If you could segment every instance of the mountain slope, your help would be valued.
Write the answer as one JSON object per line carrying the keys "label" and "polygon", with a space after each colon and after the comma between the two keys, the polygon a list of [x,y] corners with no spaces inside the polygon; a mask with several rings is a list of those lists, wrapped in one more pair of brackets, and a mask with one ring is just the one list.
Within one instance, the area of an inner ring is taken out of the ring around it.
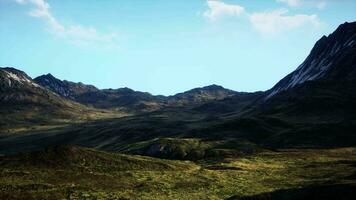
{"label": "mountain slope", "polygon": [[300,67],[277,83],[271,90],[267,92],[266,102],[263,103],[263,110],[272,113],[276,113],[288,115],[303,115],[306,117],[310,115],[319,116],[319,118],[337,120],[348,119],[355,115],[356,89],[356,22],[351,23],[346,23],[339,26],[336,31],[327,37],[321,38],[315,45],[310,54]]}
{"label": "mountain slope", "polygon": [[35,125],[47,125],[55,123],[68,123],[96,118],[108,114],[110,112],[93,109],[72,101],[65,99],[41,86],[36,83],[25,73],[19,70],[12,68],[0,68],[0,121],[1,133],[7,130],[8,131],[13,128],[17,128],[24,129],[29,128]]}
{"label": "mountain slope", "polygon": [[298,86],[308,81],[327,80],[329,81],[334,80],[356,80],[356,70],[355,66],[356,60],[356,22],[351,23],[346,23],[339,26],[336,31],[327,37],[323,36],[315,45],[310,54],[302,64],[293,72],[277,83],[269,92],[267,99],[278,93]]}

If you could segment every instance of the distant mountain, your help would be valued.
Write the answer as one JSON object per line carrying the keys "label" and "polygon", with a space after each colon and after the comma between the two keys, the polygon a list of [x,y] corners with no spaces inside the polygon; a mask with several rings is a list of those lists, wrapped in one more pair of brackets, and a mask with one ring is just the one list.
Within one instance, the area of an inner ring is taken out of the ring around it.
{"label": "distant mountain", "polygon": [[108,109],[112,108],[130,111],[137,112],[142,112],[156,110],[161,108],[164,104],[163,98],[159,96],[155,96],[150,94],[151,93],[135,91],[131,89],[127,88],[120,88],[118,89],[106,89],[97,91],[87,92],[77,96],[76,99],[79,102],[99,108],[103,108]]}
{"label": "distant mountain", "polygon": [[7,68],[0,68],[0,133],[6,129],[21,127],[22,130],[33,125],[48,125],[52,123],[62,123],[72,121],[72,122],[91,119],[89,118],[95,118],[96,114],[100,115],[106,113],[97,114],[103,112],[85,106],[73,101],[63,98],[55,93],[38,84],[28,76],[25,72],[12,68],[5,67]]}
{"label": "distant mountain", "polygon": [[56,78],[50,74],[46,74],[38,77],[34,79],[36,83],[56,93],[61,96],[78,102],[84,104],[92,106],[99,108],[114,108],[123,110],[134,111],[140,111],[155,110],[159,108],[162,103],[159,96],[154,96],[148,93],[135,91],[128,88],[110,89],[99,90],[94,86],[90,85],[86,85],[82,83],[76,83],[64,80],[63,81]]}
{"label": "distant mountain", "polygon": [[97,108],[106,108],[104,109],[112,108],[137,112],[152,111],[167,107],[186,106],[195,106],[195,105],[223,99],[238,94],[237,92],[227,89],[217,85],[212,85],[200,88],[196,88],[185,92],[170,96],[155,95],[145,92],[135,91],[129,88],[107,89],[100,90],[91,85],[86,85],[82,83],[76,83],[68,81],[62,81],[49,74],[38,77],[34,79],[35,82],[43,87],[48,89],[61,96],[78,102],[84,104],[93,106]]}
{"label": "distant mountain", "polygon": [[169,103],[172,104],[180,105],[199,104],[213,101],[218,100],[220,100],[239,94],[238,92],[224,88],[224,87],[217,85],[209,85],[211,86],[200,87],[202,88],[197,88],[181,93],[175,94],[177,95],[170,96],[167,98]]}
{"label": "distant mountain", "polygon": [[64,97],[74,100],[80,95],[84,93],[91,92],[99,91],[97,88],[91,85],[86,85],[82,83],[74,83],[66,80],[62,81],[56,78],[52,75],[50,74],[46,74],[48,75],[43,75],[36,78],[34,80],[36,83],[56,93]]}

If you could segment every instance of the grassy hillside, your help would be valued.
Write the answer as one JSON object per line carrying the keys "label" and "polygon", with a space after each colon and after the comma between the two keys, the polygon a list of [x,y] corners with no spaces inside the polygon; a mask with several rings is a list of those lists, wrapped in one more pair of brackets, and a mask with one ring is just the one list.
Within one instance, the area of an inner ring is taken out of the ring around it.
{"label": "grassy hillside", "polygon": [[[51,147],[39,152],[20,154],[0,157],[0,199],[219,199],[249,197],[275,191],[286,190],[294,190],[302,188],[318,187],[343,184],[344,188],[353,187],[356,183],[356,149],[351,148],[324,150],[293,150],[278,152],[269,152],[253,154],[248,156],[226,158],[222,160],[207,160],[194,163],[187,161],[174,161],[138,156],[102,152],[91,149],[67,146]],[[326,193],[331,193],[335,190],[327,190]]]}
{"label": "grassy hillside", "polygon": [[4,103],[1,103],[0,108],[0,134],[8,133],[7,134],[31,132],[37,130],[45,130],[57,127],[66,126],[75,123],[79,123],[88,122],[101,119],[116,118],[128,115],[127,113],[119,111],[107,110],[102,110],[88,107],[72,102],[65,102],[59,105],[53,104],[47,104],[34,104],[30,103],[13,105]]}

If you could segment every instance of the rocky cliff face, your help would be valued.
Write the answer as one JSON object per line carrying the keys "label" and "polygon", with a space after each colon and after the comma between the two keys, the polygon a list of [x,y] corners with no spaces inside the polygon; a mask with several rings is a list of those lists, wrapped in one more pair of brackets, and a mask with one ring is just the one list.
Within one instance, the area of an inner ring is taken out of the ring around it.
{"label": "rocky cliff face", "polygon": [[21,71],[14,68],[4,67],[6,68],[0,68],[0,89],[3,90],[9,89],[12,88],[32,88],[30,87],[40,88],[40,86],[33,81],[27,74]]}
{"label": "rocky cliff face", "polygon": [[315,45],[310,54],[302,64],[293,72],[277,83],[268,93],[267,99],[282,91],[290,89],[309,81],[326,80],[340,79],[341,80],[352,80],[356,79],[356,22],[351,23],[345,23],[339,26],[337,30],[327,37],[323,36]]}

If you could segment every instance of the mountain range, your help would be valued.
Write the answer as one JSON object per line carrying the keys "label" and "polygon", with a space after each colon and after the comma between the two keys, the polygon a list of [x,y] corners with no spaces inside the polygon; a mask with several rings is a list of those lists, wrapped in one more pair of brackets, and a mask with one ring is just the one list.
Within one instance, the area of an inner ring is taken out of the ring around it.
{"label": "mountain range", "polygon": [[[356,144],[355,130],[356,108],[356,22],[341,24],[334,33],[323,37],[316,43],[310,54],[302,64],[293,72],[285,77],[269,90],[262,92],[249,93],[237,92],[215,85],[194,89],[171,96],[157,96],[144,92],[140,92],[125,88],[100,90],[94,86],[59,80],[50,74],[39,76],[33,80],[23,72],[12,68],[1,68],[0,75],[1,92],[0,97],[1,107],[2,117],[2,127],[20,125],[29,121],[45,123],[47,119],[59,121],[68,118],[73,121],[79,116],[86,115],[95,116],[91,125],[77,131],[78,137],[74,138],[71,143],[112,151],[120,150],[148,155],[163,156],[172,156],[171,152],[157,152],[152,148],[165,146],[166,138],[173,138],[179,142],[186,142],[183,138],[192,138],[202,140],[214,140],[218,139],[231,142],[246,143],[263,148],[342,146]],[[146,141],[146,146],[132,149],[128,147]],[[68,132],[67,128],[55,130],[62,134]],[[213,144],[207,151],[216,149]],[[187,156],[189,152],[183,154],[182,158]],[[27,116],[19,120],[18,116]],[[0,148],[0,151],[6,151],[6,148]],[[234,145],[239,148],[239,144]]]}
{"label": "mountain range", "polygon": [[[250,93],[234,91],[215,85],[197,88],[171,96],[154,95],[126,88],[112,89],[99,89],[94,86],[58,79],[50,74],[40,76],[33,79],[20,70],[8,67],[0,68],[0,154],[6,155],[3,163],[0,158],[0,166],[16,166],[37,168],[37,162],[51,170],[58,163],[82,172],[88,169],[97,176],[112,170],[111,179],[121,173],[115,170],[145,169],[149,171],[151,164],[155,170],[177,170],[181,176],[185,167],[200,184],[208,184],[205,180],[215,180],[212,175],[216,171],[229,171],[249,170],[248,173],[241,173],[236,179],[246,174],[262,172],[251,179],[262,179],[269,184],[275,184],[264,172],[272,174],[278,170],[278,177],[285,173],[296,176],[294,180],[301,180],[312,175],[319,189],[327,193],[328,188],[350,192],[355,185],[318,185],[321,183],[352,182],[356,174],[353,148],[356,144],[356,22],[342,24],[330,36],[324,36],[317,42],[304,62],[294,71],[290,73],[269,90]],[[314,189],[298,190],[282,190],[271,194],[271,198],[294,194],[298,196],[313,193]],[[269,194],[264,194],[250,197],[256,199],[269,199]],[[189,160],[194,162],[163,161],[158,159]],[[119,177],[137,176],[134,171]],[[301,174],[300,169],[307,171],[314,170],[309,174]],[[318,173],[331,172],[327,175],[314,177]],[[134,191],[140,191],[141,185],[134,185]],[[326,167],[330,165],[334,169],[343,169],[335,172]],[[172,180],[164,179],[163,183],[157,188],[163,187],[166,182]],[[334,172],[335,178],[324,179]],[[154,182],[151,176],[145,182]],[[130,154],[124,156],[113,153]],[[97,164],[87,164],[86,160]],[[284,185],[276,188],[289,188]],[[183,185],[193,184],[186,181]],[[154,157],[137,157],[137,155]],[[139,176],[132,179],[141,180]],[[239,199],[238,195],[231,199]],[[227,181],[230,176],[224,176]],[[216,189],[215,186],[206,187]]]}
{"label": "mountain range", "polygon": [[215,85],[195,89],[172,96],[154,96],[149,93],[136,91],[128,88],[110,89],[99,90],[94,86],[57,79],[52,74],[43,75],[33,79],[24,72],[11,67],[0,68],[0,74],[1,92],[0,97],[2,117],[2,122],[3,130],[12,126],[17,126],[22,127],[25,125],[30,126],[33,124],[42,124],[62,121],[66,123],[73,120],[78,122],[92,118],[96,119],[104,117],[121,116],[136,113],[148,112],[169,107],[179,107],[199,105],[206,102],[223,99],[238,93]]}
{"label": "mountain range", "polygon": [[61,96],[83,104],[92,106],[98,108],[117,108],[134,110],[138,112],[143,111],[151,111],[170,106],[180,106],[198,104],[210,101],[223,99],[227,97],[235,95],[237,92],[223,88],[222,86],[213,85],[201,88],[197,88],[171,96],[156,95],[156,96],[146,92],[135,91],[129,88],[107,89],[100,90],[93,86],[80,83],[75,83],[67,81],[62,81],[49,74],[38,77],[34,79],[34,82],[60,95]]}

